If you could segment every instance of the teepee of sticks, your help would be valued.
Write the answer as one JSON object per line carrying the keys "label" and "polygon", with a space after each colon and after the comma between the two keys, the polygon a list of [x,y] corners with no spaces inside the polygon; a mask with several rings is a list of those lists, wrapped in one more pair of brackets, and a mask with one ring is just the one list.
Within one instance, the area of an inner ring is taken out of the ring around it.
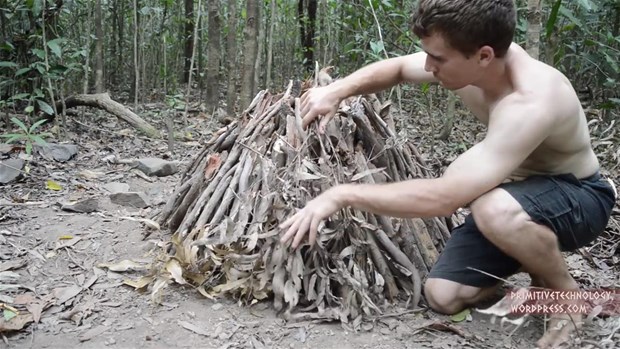
{"label": "teepee of sticks", "polygon": [[305,245],[295,250],[281,244],[278,225],[322,191],[342,182],[381,183],[429,176],[422,159],[413,144],[397,136],[387,103],[381,104],[375,95],[355,97],[342,102],[336,116],[328,125],[324,134],[318,134],[316,124],[305,130],[301,127],[299,97],[312,83],[291,81],[286,91],[280,94],[261,91],[238,119],[216,132],[185,172],[180,183],[159,215],[159,222],[173,232],[159,274],[148,280],[154,281],[153,294],[160,295],[164,285],[173,281],[191,285],[204,295],[211,298],[226,294],[248,304],[269,299],[282,316],[288,319],[333,319],[357,327],[365,315],[381,314],[385,306],[398,299],[417,305],[420,299],[421,280],[435,261],[449,236],[449,219],[398,219],[376,215],[348,208],[340,211],[324,223],[314,246]]}

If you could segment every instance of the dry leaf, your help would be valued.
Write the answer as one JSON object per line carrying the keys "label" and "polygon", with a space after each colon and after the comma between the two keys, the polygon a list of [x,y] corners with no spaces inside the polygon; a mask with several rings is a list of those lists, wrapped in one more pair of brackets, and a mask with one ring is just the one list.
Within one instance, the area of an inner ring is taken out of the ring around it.
{"label": "dry leaf", "polygon": [[180,321],[177,321],[179,325],[186,329],[198,334],[205,336],[210,337],[211,335],[207,329],[204,329],[188,322],[179,320]]}
{"label": "dry leaf", "polygon": [[124,260],[115,264],[111,263],[103,263],[96,265],[101,268],[106,268],[111,271],[120,272],[131,271],[146,270],[148,266],[134,262],[130,260]]}
{"label": "dry leaf", "polygon": [[107,326],[102,325],[89,330],[79,336],[79,341],[82,342],[87,341],[105,332],[109,329]]}
{"label": "dry leaf", "polygon": [[370,169],[357,174],[352,177],[350,181],[353,182],[372,174],[379,173],[385,170],[386,168],[384,167],[382,168]]}
{"label": "dry leaf", "polygon": [[46,189],[47,189],[55,191],[60,191],[63,189],[61,185],[56,182],[52,180],[47,180],[46,185]]}
{"label": "dry leaf", "polygon": [[27,265],[27,261],[22,259],[20,260],[13,260],[6,262],[0,263],[0,272],[4,272],[5,271],[19,269]]}
{"label": "dry leaf", "polygon": [[158,231],[161,229],[160,224],[150,219],[142,218],[137,218],[125,216],[124,217],[120,217],[121,219],[125,219],[144,223],[146,227],[151,229],[158,230]]}
{"label": "dry leaf", "polygon": [[0,333],[10,331],[15,331],[23,329],[29,323],[33,322],[33,318],[32,314],[28,313],[20,313],[9,321],[5,321],[4,317],[0,317]]}
{"label": "dry leaf", "polygon": [[170,259],[166,264],[165,268],[171,275],[174,280],[179,284],[183,285],[187,283],[183,277],[182,274],[183,274],[183,270],[181,266],[177,260],[175,259]]}
{"label": "dry leaf", "polygon": [[78,295],[82,290],[82,288],[76,285],[72,285],[72,286],[61,288],[57,288],[52,291],[52,292],[57,299],[56,305],[61,305]]}
{"label": "dry leaf", "polygon": [[15,296],[13,303],[13,304],[20,305],[25,305],[29,303],[35,302],[37,299],[33,296],[30,294],[23,294]]}
{"label": "dry leaf", "polygon": [[154,277],[153,277],[147,276],[149,277],[141,277],[141,278],[137,280],[125,279],[122,284],[125,284],[135,288],[137,290],[141,289],[149,285],[154,279]]}
{"label": "dry leaf", "polygon": [[216,173],[219,168],[221,164],[221,160],[220,156],[216,154],[213,154],[209,156],[204,172],[205,179],[209,179]]}
{"label": "dry leaf", "polygon": [[32,314],[34,322],[39,323],[41,316],[41,314],[44,308],[45,304],[42,302],[31,302],[33,303],[28,303],[26,306],[27,310]]}
{"label": "dry leaf", "polygon": [[98,172],[85,169],[79,172],[78,171],[78,176],[85,179],[95,179],[100,177],[104,175],[104,173],[102,172]]}
{"label": "dry leaf", "polygon": [[57,250],[64,248],[72,247],[80,241],[83,239],[80,237],[78,237],[73,239],[67,240],[60,240],[63,242],[56,242],[56,245],[54,249]]}
{"label": "dry leaf", "polygon": [[163,294],[163,289],[168,285],[169,279],[164,277],[159,277],[155,282],[152,288],[151,297],[152,302],[156,304],[160,304],[162,300]]}
{"label": "dry leaf", "polygon": [[90,279],[85,282],[82,286],[83,289],[88,289],[97,281],[98,277],[97,275],[93,275]]}

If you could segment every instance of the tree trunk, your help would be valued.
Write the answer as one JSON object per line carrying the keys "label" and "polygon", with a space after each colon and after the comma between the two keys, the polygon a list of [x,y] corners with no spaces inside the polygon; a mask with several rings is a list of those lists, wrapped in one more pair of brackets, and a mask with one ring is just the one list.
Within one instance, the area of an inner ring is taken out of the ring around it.
{"label": "tree trunk", "polygon": [[206,97],[208,110],[217,110],[219,97],[220,77],[220,33],[221,29],[219,13],[219,8],[220,0],[209,0],[208,29],[208,50],[207,75],[206,79],[207,83]]}
{"label": "tree trunk", "polygon": [[96,35],[95,50],[95,93],[102,93],[104,89],[104,70],[104,58],[103,47],[105,38],[103,33],[102,12],[102,7],[101,0],[96,0],[95,7],[95,31]]}
{"label": "tree trunk", "polygon": [[314,46],[317,6],[317,0],[299,0],[298,5],[298,17],[300,29],[300,36],[302,49],[304,57],[304,66],[308,72],[314,70]]}
{"label": "tree trunk", "polygon": [[228,1],[228,23],[227,46],[228,75],[227,98],[227,114],[231,117],[234,113],[237,97],[237,86],[236,88],[237,75],[237,45],[237,1]]}
{"label": "tree trunk", "polygon": [[[84,77],[82,83],[82,93],[86,95],[89,91],[90,75],[90,63],[91,51],[90,49],[92,40],[90,35],[86,35],[85,42],[84,46],[86,51],[84,65],[85,69],[84,70]],[[91,21],[87,19],[86,24],[86,31],[91,33]],[[90,20],[90,15],[91,11],[89,9],[88,14]]]}
{"label": "tree trunk", "polygon": [[[108,82],[111,86],[115,86],[118,84],[116,71],[120,69],[119,62],[117,59],[117,45],[116,41],[118,36],[119,20],[119,16],[118,1],[116,0],[111,2],[110,6],[111,18],[111,35],[110,54],[109,56],[111,61],[115,60],[116,64],[112,66],[117,69],[108,69],[108,74],[106,74],[109,80]],[[108,68],[110,64],[115,64],[112,62],[108,62]]]}
{"label": "tree trunk", "polygon": [[[158,130],[121,104],[111,99],[108,93],[107,93],[87,95],[89,94],[71,96],[66,99],[64,107],[68,109],[78,106],[86,106],[98,108],[106,111],[116,116],[120,119],[126,122],[146,135],[152,138],[160,138],[161,136]],[[55,105],[59,112],[63,110],[63,106],[60,102]]]}
{"label": "tree trunk", "polygon": [[183,38],[185,43],[184,50],[184,67],[183,82],[186,83],[189,81],[190,64],[193,51],[193,45],[194,20],[194,0],[184,0],[185,10],[185,20],[184,33]]}
{"label": "tree trunk", "polygon": [[185,97],[185,107],[183,115],[183,119],[184,125],[187,125],[187,116],[189,108],[191,91],[192,85],[192,80],[194,69],[194,64],[195,60],[197,43],[199,36],[198,32],[199,24],[201,19],[201,15],[202,7],[201,0],[198,0],[198,8],[195,20],[194,32],[192,36],[194,41],[192,46],[194,49],[192,52],[190,59],[190,65]]}
{"label": "tree trunk", "polygon": [[117,58],[117,68],[122,71],[124,71],[125,67],[124,43],[125,33],[125,23],[124,16],[121,14],[125,13],[125,1],[120,1],[116,4],[120,4],[118,28],[118,40],[116,41],[118,57]]}
{"label": "tree trunk", "polygon": [[258,34],[257,41],[257,51],[256,58],[254,66],[253,89],[251,95],[253,96],[257,93],[260,86],[260,76],[262,71],[261,67],[263,64],[263,54],[265,34],[265,23],[262,19],[263,13],[262,1],[257,8],[257,12],[256,19]]}
{"label": "tree trunk", "polygon": [[247,0],[246,17],[246,21],[244,29],[244,44],[243,55],[244,59],[242,67],[241,89],[240,98],[240,107],[243,110],[249,106],[252,96],[254,76],[254,67],[257,56],[257,49],[258,27],[257,18],[259,2],[258,0]]}
{"label": "tree trunk", "polygon": [[134,24],[133,49],[134,63],[134,109],[137,113],[139,107],[138,103],[139,101],[140,77],[139,54],[139,48],[138,44],[139,40],[139,11],[138,13],[139,0],[133,0]]}
{"label": "tree trunk", "polygon": [[270,13],[270,20],[268,37],[267,42],[268,47],[267,48],[267,63],[266,78],[265,87],[270,90],[272,83],[272,73],[273,51],[273,40],[275,25],[277,18],[277,12],[276,14],[277,6],[277,0],[271,0]]}
{"label": "tree trunk", "polygon": [[[185,172],[178,186],[159,215],[158,221],[173,232],[174,249],[167,258],[184,269],[174,281],[198,286],[202,294],[214,297],[229,293],[248,303],[273,296],[274,307],[288,319],[308,318],[341,320],[355,327],[356,318],[381,312],[378,306],[401,295],[411,297],[414,308],[420,300],[421,280],[435,262],[446,241],[447,229],[440,219],[393,219],[348,208],[340,210],[321,226],[317,246],[302,245],[296,252],[278,242],[281,235],[278,225],[316,196],[336,184],[350,182],[379,183],[425,177],[425,164],[414,157],[417,152],[412,143],[394,142],[396,135],[388,104],[381,104],[375,97],[345,102],[323,136],[318,135],[315,125],[304,131],[301,127],[299,96],[313,85],[313,81],[291,82],[286,92],[273,95],[266,90],[259,93],[244,112],[231,124],[216,132]],[[173,279],[163,266],[161,271],[155,271],[157,284]]]}
{"label": "tree trunk", "polygon": [[527,13],[528,26],[526,36],[526,50],[531,57],[535,59],[539,59],[541,24],[541,10],[542,0],[528,0],[528,15]]}

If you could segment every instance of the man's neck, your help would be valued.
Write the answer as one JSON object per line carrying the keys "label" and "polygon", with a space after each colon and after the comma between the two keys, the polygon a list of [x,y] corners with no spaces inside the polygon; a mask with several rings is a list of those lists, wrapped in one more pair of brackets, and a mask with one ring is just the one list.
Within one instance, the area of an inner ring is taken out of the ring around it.
{"label": "man's neck", "polygon": [[510,70],[504,58],[496,58],[487,68],[480,80],[472,84],[482,90],[485,97],[488,101],[493,102],[499,99],[512,91],[513,87],[512,80],[510,76]]}

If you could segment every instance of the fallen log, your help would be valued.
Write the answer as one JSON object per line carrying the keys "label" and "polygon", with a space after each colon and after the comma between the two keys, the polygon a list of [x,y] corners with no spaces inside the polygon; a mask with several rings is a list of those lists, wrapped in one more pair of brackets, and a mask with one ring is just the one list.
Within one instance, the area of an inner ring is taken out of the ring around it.
{"label": "fallen log", "polygon": [[[154,127],[127,108],[121,104],[111,99],[108,93],[102,93],[100,94],[84,94],[69,96],[65,101],[66,108],[68,109],[79,106],[85,106],[92,107],[104,110],[114,115],[120,119],[128,123],[133,127],[142,132],[150,138],[161,138],[160,132]],[[56,105],[59,114],[60,112],[61,114],[63,106],[59,101]]]}
{"label": "fallen log", "polygon": [[163,287],[169,283],[190,284],[208,298],[230,295],[247,304],[272,297],[274,307],[287,319],[311,318],[340,320],[356,329],[363,318],[373,314],[381,314],[386,304],[401,299],[416,307],[421,297],[421,281],[431,268],[444,245],[448,230],[443,219],[398,219],[376,215],[349,208],[341,210],[321,225],[316,246],[304,245],[294,251],[280,243],[279,224],[321,192],[337,184],[351,182],[378,183],[427,177],[426,166],[412,143],[397,138],[389,112],[389,104],[382,104],[373,96],[353,98],[342,104],[337,115],[329,124],[324,134],[319,134],[315,125],[303,131],[299,111],[299,96],[310,86],[309,82],[291,82],[286,92],[275,95],[262,90],[236,121],[216,132],[185,172],[179,185],[157,218],[160,224],[169,228],[173,233],[155,273],[149,276],[154,283],[152,299],[159,300]]}

